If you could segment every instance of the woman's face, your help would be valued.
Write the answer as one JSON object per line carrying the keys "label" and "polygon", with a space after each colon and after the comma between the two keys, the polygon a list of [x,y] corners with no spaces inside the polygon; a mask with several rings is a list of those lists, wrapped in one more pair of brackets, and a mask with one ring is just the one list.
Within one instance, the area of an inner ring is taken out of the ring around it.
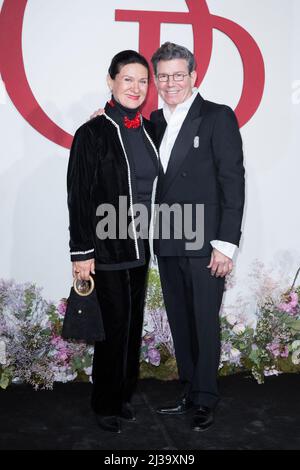
{"label": "woman's face", "polygon": [[139,107],[145,101],[148,89],[148,69],[139,63],[130,64],[124,65],[113,80],[109,75],[107,79],[108,84],[116,101],[128,108],[134,109]]}

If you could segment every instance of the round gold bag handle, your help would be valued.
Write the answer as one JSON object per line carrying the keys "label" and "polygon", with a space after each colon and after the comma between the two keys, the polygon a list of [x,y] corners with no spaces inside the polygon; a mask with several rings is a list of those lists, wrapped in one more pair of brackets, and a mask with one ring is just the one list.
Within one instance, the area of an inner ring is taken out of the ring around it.
{"label": "round gold bag handle", "polygon": [[[95,285],[94,280],[92,276],[89,276],[90,287],[88,291],[83,292],[79,290],[77,286],[77,282],[84,282],[81,280],[79,280],[75,278],[73,282],[73,286],[76,293],[81,296],[87,296],[91,294],[93,292],[94,288]],[[84,281],[87,282],[89,281]]]}

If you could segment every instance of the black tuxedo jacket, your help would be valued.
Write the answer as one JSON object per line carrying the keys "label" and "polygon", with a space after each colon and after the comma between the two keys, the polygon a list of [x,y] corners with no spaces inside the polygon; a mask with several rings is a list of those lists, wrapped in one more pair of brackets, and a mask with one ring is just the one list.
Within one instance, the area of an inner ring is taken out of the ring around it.
{"label": "black tuxedo jacket", "polygon": [[[172,205],[176,203],[180,205],[190,204],[192,208],[193,229],[197,221],[195,217],[196,204],[204,204],[204,241],[203,246],[195,251],[186,248],[186,242],[191,242],[184,235],[178,240],[174,234],[174,227],[171,219],[171,234],[170,239],[162,239],[161,234],[154,242],[155,254],[162,256],[209,256],[212,249],[210,242],[215,239],[232,243],[238,245],[241,234],[241,227],[244,203],[244,175],[242,142],[236,117],[232,109],[227,106],[206,101],[199,94],[195,99],[183,123],[172,150],[166,173],[160,167],[156,197],[156,203]],[[151,120],[155,125],[157,146],[160,146],[167,124],[164,118],[163,111],[159,109],[151,114]]]}

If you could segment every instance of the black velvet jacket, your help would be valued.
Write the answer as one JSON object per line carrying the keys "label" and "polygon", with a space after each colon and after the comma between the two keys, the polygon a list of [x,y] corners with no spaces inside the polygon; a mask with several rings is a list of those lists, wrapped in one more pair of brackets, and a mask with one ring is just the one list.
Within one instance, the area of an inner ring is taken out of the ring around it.
{"label": "black velvet jacket", "polygon": [[[137,237],[134,216],[131,210],[133,204],[137,203],[136,178],[124,141],[121,135],[119,124],[109,116],[109,105],[106,105],[104,114],[95,118],[84,124],[76,131],[71,148],[67,178],[70,242],[71,261],[80,261],[95,258],[97,269],[120,269],[145,264],[144,241]],[[107,213],[101,215],[97,209],[100,205],[105,203],[114,205],[117,223],[117,232],[114,238],[99,239],[97,235],[97,226],[102,219],[106,217]],[[133,228],[131,237],[120,238],[118,234],[119,206],[119,196],[126,196],[127,210],[127,227],[130,223]],[[153,125],[143,117],[142,124],[145,141],[145,152],[151,153],[151,158],[158,160],[158,155],[154,143]]]}

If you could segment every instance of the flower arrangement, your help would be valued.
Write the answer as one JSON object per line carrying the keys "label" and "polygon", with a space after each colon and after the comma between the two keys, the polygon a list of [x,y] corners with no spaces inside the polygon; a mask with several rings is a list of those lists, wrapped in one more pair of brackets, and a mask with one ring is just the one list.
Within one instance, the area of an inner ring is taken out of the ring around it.
{"label": "flower arrangement", "polygon": [[173,342],[171,333],[165,310],[158,271],[155,269],[150,269],[146,301],[144,327],[141,351],[141,377],[156,377],[162,379],[171,379],[177,377],[177,370]]}
{"label": "flower arrangement", "polygon": [[0,387],[5,388],[12,382],[23,382],[31,384],[35,389],[42,388],[52,389],[54,381],[66,381],[73,380],[79,376],[88,380],[87,374],[91,365],[92,357],[92,351],[84,344],[66,343],[60,336],[62,321],[66,306],[66,302],[64,298],[57,307],[53,302],[46,302],[42,297],[41,290],[32,284],[17,284],[12,281],[6,281],[0,280]]}
{"label": "flower arrangement", "polygon": [[[13,281],[0,280],[0,387],[5,388],[12,382],[20,381],[31,384],[35,388],[52,388],[55,381],[64,382],[75,380],[91,380],[91,372],[93,348],[81,342],[64,341],[61,337],[62,324],[66,308],[66,299],[62,299],[58,304],[44,300],[41,294],[41,289],[32,284],[18,284]],[[219,370],[220,376],[246,370],[250,371],[259,383],[263,382],[265,376],[287,372],[300,372],[300,287],[294,287],[300,270],[298,270],[291,288],[282,289],[279,283],[274,281],[261,264],[257,263],[249,276],[255,280],[255,287],[251,297],[253,306],[244,296],[238,295],[233,305],[223,305],[220,312],[221,328],[221,354]],[[141,377],[156,377],[162,379],[177,378],[177,371],[172,338],[165,311],[157,269],[150,269],[141,352]],[[232,275],[226,278],[226,290],[234,288],[235,280]]]}
{"label": "flower arrangement", "polygon": [[220,375],[245,370],[251,370],[252,374],[259,383],[263,383],[265,375],[277,375],[283,372],[300,372],[300,287],[295,288],[295,284],[300,268],[298,270],[291,288],[287,289],[282,293],[279,283],[274,281],[261,263],[256,262],[256,267],[250,275],[255,281],[254,297],[256,301],[255,310],[255,315],[245,315],[248,302],[238,297],[234,307],[230,306],[221,308],[221,324],[222,330]]}
{"label": "flower arrangement", "polygon": [[271,375],[277,375],[283,372],[296,372],[300,370],[300,287],[295,288],[295,282],[300,271],[300,267],[297,272],[291,288],[287,290],[276,298],[270,294],[265,298],[264,303],[258,303],[257,322],[251,353],[249,357],[252,362],[252,373],[259,383],[263,382],[264,376]]}

